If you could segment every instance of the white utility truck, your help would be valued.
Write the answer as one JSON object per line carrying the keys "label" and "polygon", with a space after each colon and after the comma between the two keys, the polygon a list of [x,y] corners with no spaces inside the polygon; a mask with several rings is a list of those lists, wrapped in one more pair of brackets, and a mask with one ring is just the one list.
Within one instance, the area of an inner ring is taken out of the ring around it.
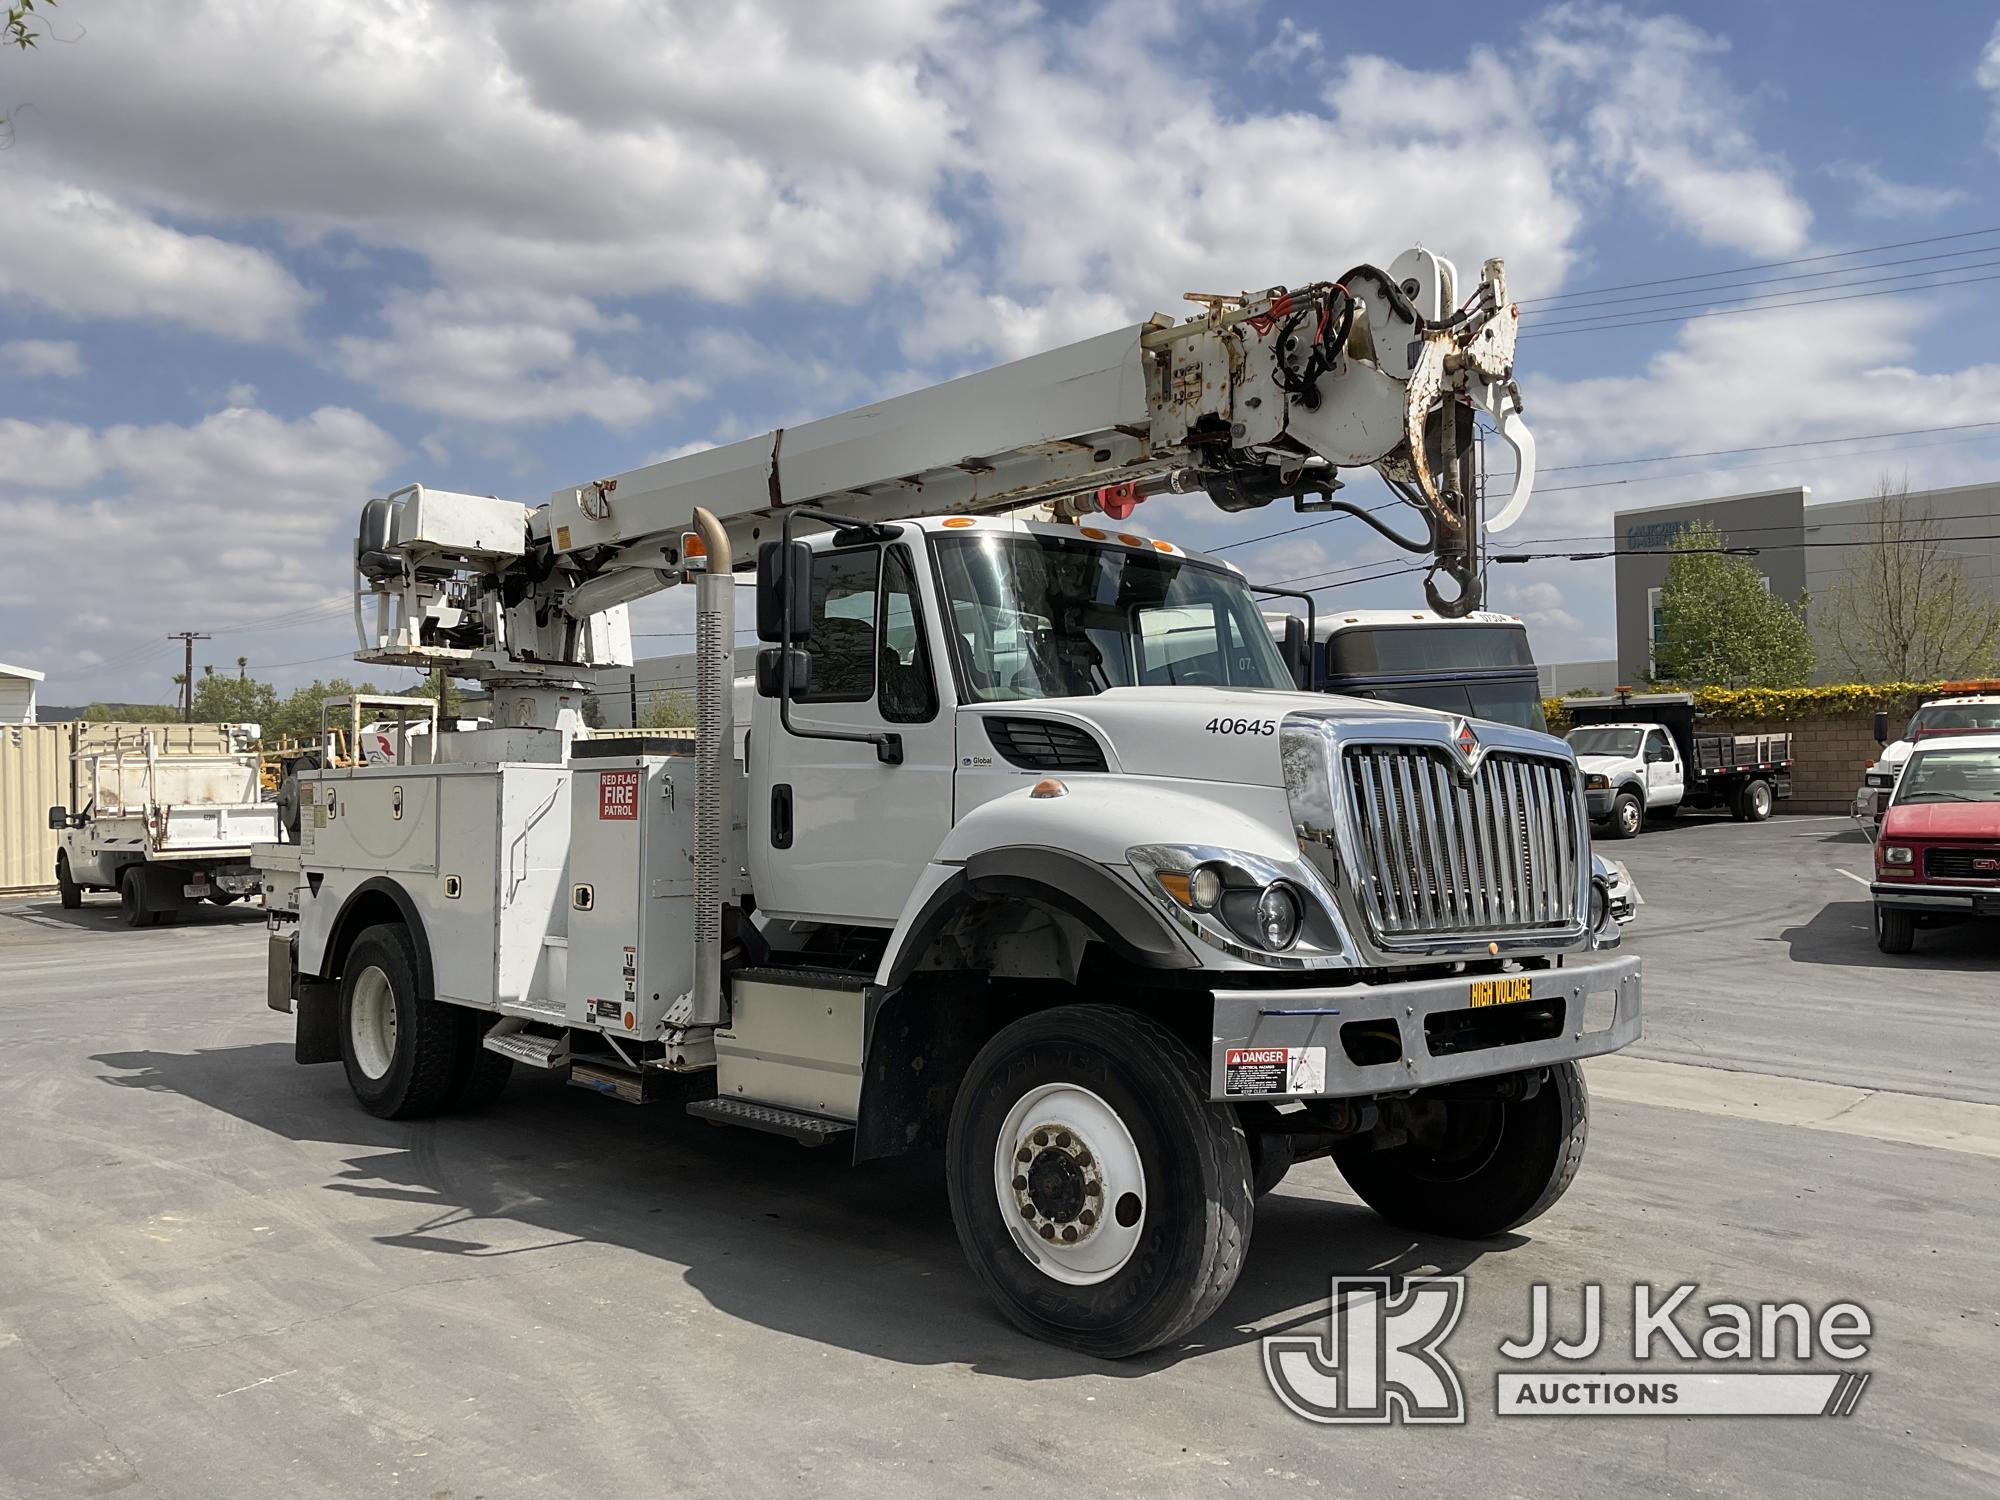
{"label": "white utility truck", "polygon": [[50,807],[47,825],[59,833],[56,874],[61,906],[78,909],[87,890],[116,890],[130,926],[152,926],[204,901],[225,904],[258,891],[257,873],[250,863],[251,847],[278,837],[277,806],[263,800],[257,755],[248,753],[204,755],[163,753],[150,737],[140,747],[81,751],[72,757],[72,799],[80,808]]}
{"label": "white utility truck", "polygon": [[[1619,935],[1591,863],[1581,782],[1562,742],[1525,730],[1297,690],[1240,571],[1134,529],[1131,512],[1149,494],[1203,492],[1223,508],[1332,501],[1338,468],[1370,464],[1405,495],[1460,609],[1477,608],[1471,425],[1482,409],[1520,460],[1503,525],[1527,498],[1534,457],[1511,384],[1515,314],[1497,261],[1463,289],[1447,263],[1420,251],[1307,288],[1228,299],[845,414],[559,491],[542,507],[410,487],[364,506],[356,552],[364,660],[474,676],[492,691],[495,727],[428,737],[432,763],[326,769],[307,776],[297,855],[269,880],[272,1006],[294,1013],[299,1062],[339,1061],[364,1108],[402,1118],[491,1099],[515,1065],[556,1070],[589,1089],[873,1158],[942,1147],[954,1220],[974,1271],[1009,1318],[1037,1336],[1110,1357],[1183,1337],[1222,1304],[1244,1259],[1256,1196],[1298,1159],[1329,1156],[1376,1210],[1418,1230],[1483,1237],[1536,1217],[1562,1194],[1579,1166],[1588,1116],[1578,1062],[1640,1035],[1639,963],[1604,952]],[[594,670],[629,660],[626,600],[691,582],[698,662],[696,743],[579,736],[579,707]],[[742,758],[731,691],[738,559],[754,562],[759,663]]]}
{"label": "white utility truck", "polygon": [[2000,732],[2000,681],[1980,680],[1943,684],[1939,695],[1917,707],[1899,739],[1889,742],[1889,714],[1879,711],[1875,715],[1875,738],[1882,749],[1877,761],[1867,767],[1853,807],[1853,816],[1879,828],[1902,769],[1915,746],[1923,740],[1943,736]]}

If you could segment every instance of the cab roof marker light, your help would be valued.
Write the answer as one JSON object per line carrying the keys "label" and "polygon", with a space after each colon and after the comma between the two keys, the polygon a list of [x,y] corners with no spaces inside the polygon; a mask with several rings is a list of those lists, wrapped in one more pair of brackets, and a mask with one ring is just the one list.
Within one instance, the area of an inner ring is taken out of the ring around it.
{"label": "cab roof marker light", "polygon": [[944,519],[941,524],[944,528],[958,529],[971,527],[977,524],[977,518],[966,516],[952,516]]}

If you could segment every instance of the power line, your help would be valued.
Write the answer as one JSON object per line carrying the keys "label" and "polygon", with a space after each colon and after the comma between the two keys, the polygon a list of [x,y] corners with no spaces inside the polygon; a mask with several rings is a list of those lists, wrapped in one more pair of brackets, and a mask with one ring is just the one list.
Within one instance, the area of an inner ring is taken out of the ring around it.
{"label": "power line", "polygon": [[[1752,304],[1746,310],[1777,305],[1772,299],[1905,281],[1913,281],[2000,266],[2000,258],[1970,262],[1965,265],[1838,282],[1815,288],[1789,288],[1780,292],[1755,293],[1721,298],[1702,296],[1690,301],[1651,307],[1622,309],[1544,323],[1534,322],[1530,325],[1538,332],[1549,332],[1557,329],[1590,327],[1641,314],[1665,313],[1691,308],[1706,308],[1737,304]],[[1930,283],[1934,286],[1959,285],[1959,280]],[[1905,290],[1920,290],[1928,288],[1914,287]]]}
{"label": "power line", "polygon": [[1743,547],[1689,548],[1663,547],[1606,549],[1588,552],[1572,552],[1493,554],[1488,560],[1494,563],[1527,563],[1539,561],[1596,561],[1625,556],[1712,553],[1748,556],[1792,550],[1937,545],[1952,541],[2000,540],[2000,532],[1947,538],[1923,537],[1801,541]]}
{"label": "power line", "polygon": [[1872,291],[1788,301],[1761,303],[1755,306],[1717,309],[1705,312],[1682,313],[1663,318],[1649,319],[1566,328],[1555,328],[1539,333],[1529,331],[1520,336],[1522,340],[1571,336],[1576,334],[1604,332],[1709,318],[1890,296],[2000,280],[2000,272],[1921,286],[1884,288]]}
{"label": "power line", "polygon": [[[1548,310],[1563,315],[1588,309],[1653,301],[1690,292],[1712,292],[1750,286],[1774,285],[1778,283],[1850,275],[1863,271],[1952,259],[1988,253],[1997,247],[1990,245],[1982,245],[1969,248],[1920,256],[1877,261],[1865,261],[1855,265],[1789,275],[1719,283],[1704,287],[1680,287],[1675,290],[1571,304]],[[1967,267],[1938,267],[1938,271],[1963,269]]]}
{"label": "power line", "polygon": [[1989,428],[2000,428],[2000,419],[1822,438],[1614,460],[1588,461],[1543,468],[1539,472],[1548,474],[1614,467],[1778,451],[1846,442],[1855,442]]}
{"label": "power line", "polygon": [[1922,245],[1948,242],[2000,233],[2000,226],[1926,237],[1837,252],[1830,252],[1770,262],[1723,268],[1713,271],[1570,291],[1521,301],[1523,307],[1581,297],[1746,273],[1855,257]]}

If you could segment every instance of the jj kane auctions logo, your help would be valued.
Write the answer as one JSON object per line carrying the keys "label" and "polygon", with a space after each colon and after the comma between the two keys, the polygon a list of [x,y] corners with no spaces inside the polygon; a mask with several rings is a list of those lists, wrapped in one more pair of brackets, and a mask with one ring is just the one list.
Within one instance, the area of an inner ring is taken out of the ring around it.
{"label": "jj kane auctions logo", "polygon": [[[1505,1361],[1558,1360],[1559,1366],[1501,1370],[1495,1382],[1498,1415],[1846,1416],[1854,1410],[1871,1376],[1864,1370],[1769,1369],[1774,1362],[1827,1359],[1847,1364],[1865,1357],[1872,1326],[1868,1311],[1853,1302],[1837,1302],[1816,1313],[1802,1302],[1710,1302],[1696,1307],[1697,1285],[1681,1284],[1663,1293],[1644,1283],[1632,1287],[1629,1355],[1641,1369],[1576,1368],[1606,1350],[1603,1286],[1587,1283],[1581,1290],[1576,1337],[1557,1336],[1547,1285],[1531,1288],[1528,1331],[1498,1345]],[[1465,1278],[1335,1278],[1326,1334],[1268,1336],[1262,1342],[1265,1375],[1282,1404],[1305,1420],[1325,1424],[1462,1424],[1467,1408],[1459,1373],[1443,1350],[1465,1307]]]}

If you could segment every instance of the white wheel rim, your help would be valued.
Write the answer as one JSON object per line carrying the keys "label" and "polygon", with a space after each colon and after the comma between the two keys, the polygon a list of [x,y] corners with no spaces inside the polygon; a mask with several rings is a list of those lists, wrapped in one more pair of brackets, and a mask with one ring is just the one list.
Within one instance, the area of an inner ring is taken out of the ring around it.
{"label": "white wheel rim", "polygon": [[1130,1261],[1143,1235],[1149,1205],[1144,1170],[1132,1136],[1116,1112],[1099,1095],[1073,1084],[1046,1084],[1029,1091],[1010,1110],[995,1141],[994,1186],[1002,1218],[1023,1254],[1046,1275],[1068,1285],[1092,1285],[1112,1277]]}
{"label": "white wheel rim", "polygon": [[350,1010],[350,1036],[356,1061],[364,1074],[372,1080],[386,1076],[395,1054],[397,1024],[395,999],[392,985],[381,968],[370,966],[359,975],[353,988]]}

